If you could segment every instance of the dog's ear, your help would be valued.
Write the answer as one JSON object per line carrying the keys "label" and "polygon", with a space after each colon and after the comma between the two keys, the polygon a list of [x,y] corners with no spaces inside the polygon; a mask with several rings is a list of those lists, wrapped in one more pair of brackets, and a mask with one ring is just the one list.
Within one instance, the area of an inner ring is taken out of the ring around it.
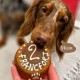
{"label": "dog's ear", "polygon": [[56,42],[56,48],[57,54],[58,54],[60,59],[63,58],[64,53],[60,51],[60,46],[62,45],[61,42],[62,41],[67,42],[68,39],[70,35],[73,30],[74,24],[74,18],[72,14],[71,13],[67,14],[69,15],[69,17],[68,21],[65,26],[62,27],[59,31]]}
{"label": "dog's ear", "polygon": [[25,20],[23,24],[22,24],[20,29],[18,33],[18,37],[23,37],[27,35],[32,31],[35,26],[36,14],[38,5],[39,5],[40,0],[36,1],[38,2],[33,2],[32,6],[29,8],[25,14]]}

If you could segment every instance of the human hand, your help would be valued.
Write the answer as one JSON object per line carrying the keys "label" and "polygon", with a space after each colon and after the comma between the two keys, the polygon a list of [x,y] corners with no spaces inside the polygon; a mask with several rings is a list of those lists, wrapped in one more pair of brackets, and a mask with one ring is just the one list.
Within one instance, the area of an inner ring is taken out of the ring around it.
{"label": "human hand", "polygon": [[[59,78],[53,65],[52,63],[49,68],[48,72],[46,76],[44,76],[43,80],[59,80]],[[14,64],[12,64],[11,69],[12,76],[13,80],[26,80],[22,78],[19,74]]]}
{"label": "human hand", "polygon": [[54,64],[51,64],[48,71],[48,79],[46,80],[60,80],[57,74],[54,66],[52,65]]}

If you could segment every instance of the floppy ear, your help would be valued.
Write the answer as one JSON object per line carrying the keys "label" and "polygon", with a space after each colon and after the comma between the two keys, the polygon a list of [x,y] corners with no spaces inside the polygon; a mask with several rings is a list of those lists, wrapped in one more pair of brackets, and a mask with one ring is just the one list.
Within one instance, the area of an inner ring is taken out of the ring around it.
{"label": "floppy ear", "polygon": [[18,33],[18,37],[23,37],[27,35],[32,31],[35,26],[36,14],[38,3],[39,5],[39,0],[38,1],[38,2],[35,3],[35,1],[32,5],[27,11],[25,15],[25,20],[20,29]]}
{"label": "floppy ear", "polygon": [[62,28],[60,29],[57,37],[56,44],[56,49],[58,56],[59,54],[60,59],[63,57],[64,53],[60,51],[61,41],[67,42],[68,39],[70,35],[73,30],[74,24],[74,18],[71,13],[67,14],[69,15],[69,20],[67,24]]}

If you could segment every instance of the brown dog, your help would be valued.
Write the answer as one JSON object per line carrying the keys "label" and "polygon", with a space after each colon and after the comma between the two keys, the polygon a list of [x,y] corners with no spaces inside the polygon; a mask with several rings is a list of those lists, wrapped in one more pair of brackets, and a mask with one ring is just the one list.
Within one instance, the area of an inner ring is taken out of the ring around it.
{"label": "brown dog", "polygon": [[37,2],[34,2],[30,8],[28,10],[25,15],[25,20],[21,27],[19,32],[18,35],[19,37],[23,37],[27,35],[32,31],[32,34],[31,39],[37,44],[41,46],[47,46],[50,50],[54,49],[52,48],[55,47],[58,54],[60,58],[62,58],[64,53],[60,51],[61,42],[62,40],[66,42],[68,39],[73,29],[74,25],[74,19],[71,13],[66,5],[62,2],[60,1],[62,0],[37,0]]}
{"label": "brown dog", "polygon": [[[24,20],[24,13],[18,12],[20,11],[16,11],[14,12],[9,14],[5,13],[0,13],[0,32],[1,30],[0,35],[2,35],[2,37],[0,39],[0,46],[1,48],[4,44],[5,45],[6,42],[9,35],[13,33],[16,33],[17,29],[18,31],[20,27]],[[2,32],[2,33],[1,34],[1,32]]]}
{"label": "brown dog", "polygon": [[29,7],[27,3],[25,4],[23,0],[0,0],[0,36],[1,34],[0,41],[0,47],[3,47],[3,44],[4,46],[7,41],[7,38],[11,36],[8,36],[13,34],[14,36],[19,29],[21,25],[24,21],[24,14],[25,12],[28,8]]}

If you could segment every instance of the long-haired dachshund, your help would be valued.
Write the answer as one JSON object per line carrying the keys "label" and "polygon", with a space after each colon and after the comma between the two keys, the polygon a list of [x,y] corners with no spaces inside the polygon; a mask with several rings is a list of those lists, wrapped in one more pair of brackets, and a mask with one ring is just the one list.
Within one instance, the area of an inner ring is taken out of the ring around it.
{"label": "long-haired dachshund", "polygon": [[27,35],[32,31],[32,34],[31,39],[37,44],[41,46],[47,46],[51,51],[54,47],[56,49],[57,53],[58,54],[60,58],[62,58],[64,53],[60,51],[61,41],[65,41],[65,43],[68,39],[73,29],[74,25],[74,16],[73,18],[72,14],[66,5],[60,0],[35,0],[32,5],[28,10],[25,15],[25,20],[20,29],[18,33],[19,38],[20,37],[23,37]]}

